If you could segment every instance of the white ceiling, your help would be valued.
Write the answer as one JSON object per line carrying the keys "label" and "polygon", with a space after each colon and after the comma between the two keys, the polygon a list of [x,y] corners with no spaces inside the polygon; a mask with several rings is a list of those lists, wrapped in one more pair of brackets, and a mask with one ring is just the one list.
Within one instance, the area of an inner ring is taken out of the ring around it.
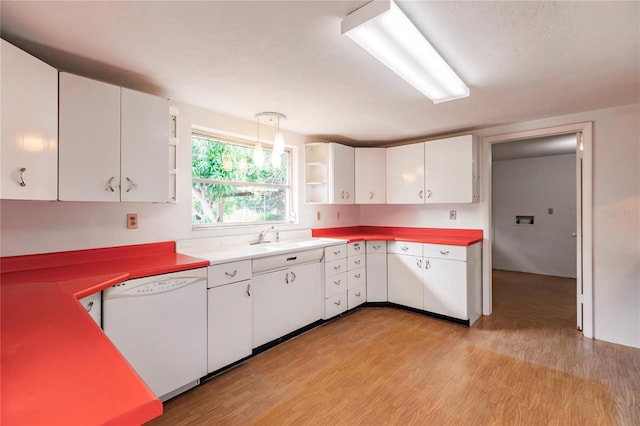
{"label": "white ceiling", "polygon": [[1,36],[62,70],[63,69],[250,120],[259,111],[278,111],[289,116],[281,127],[307,135],[323,135],[337,141],[358,144],[395,141],[640,102],[640,2],[524,2],[400,1],[400,6],[470,87],[471,95],[465,99],[435,105],[340,33],[341,18],[367,1],[159,1],[86,2],[64,1],[1,1]]}

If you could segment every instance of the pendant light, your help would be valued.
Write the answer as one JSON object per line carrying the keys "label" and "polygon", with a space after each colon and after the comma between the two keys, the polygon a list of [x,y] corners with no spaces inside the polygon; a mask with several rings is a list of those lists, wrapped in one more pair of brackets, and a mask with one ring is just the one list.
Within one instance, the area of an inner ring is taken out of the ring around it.
{"label": "pendant light", "polygon": [[[283,135],[280,129],[279,123],[280,119],[287,119],[286,115],[275,112],[262,112],[255,115],[258,127],[257,136],[257,141],[254,153],[254,162],[257,167],[262,167],[264,163],[264,155],[261,142],[260,143],[259,133],[260,119],[264,118],[273,124],[275,129],[272,152],[271,155],[271,163],[273,167],[281,167],[282,157],[285,147]],[[255,160],[260,156],[260,162]]]}

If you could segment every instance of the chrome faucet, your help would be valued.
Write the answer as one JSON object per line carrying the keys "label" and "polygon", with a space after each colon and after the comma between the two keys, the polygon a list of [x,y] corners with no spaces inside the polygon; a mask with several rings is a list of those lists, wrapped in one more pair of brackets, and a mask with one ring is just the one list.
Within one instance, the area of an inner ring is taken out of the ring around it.
{"label": "chrome faucet", "polygon": [[258,236],[258,240],[251,243],[252,245],[259,244],[268,243],[271,241],[265,241],[265,238],[269,231],[273,230],[276,228],[273,226],[270,227],[265,229],[260,232]]}

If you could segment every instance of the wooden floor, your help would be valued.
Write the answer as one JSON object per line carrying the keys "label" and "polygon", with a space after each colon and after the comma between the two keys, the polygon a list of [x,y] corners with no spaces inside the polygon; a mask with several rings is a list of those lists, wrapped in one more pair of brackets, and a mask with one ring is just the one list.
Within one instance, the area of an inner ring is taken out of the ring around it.
{"label": "wooden floor", "polygon": [[150,425],[483,425],[491,424],[506,425],[640,425],[640,350],[583,338],[575,328],[575,281],[524,274],[494,271],[494,314],[481,319],[471,328],[392,308],[365,308],[315,329],[255,357],[165,404],[165,414]]}

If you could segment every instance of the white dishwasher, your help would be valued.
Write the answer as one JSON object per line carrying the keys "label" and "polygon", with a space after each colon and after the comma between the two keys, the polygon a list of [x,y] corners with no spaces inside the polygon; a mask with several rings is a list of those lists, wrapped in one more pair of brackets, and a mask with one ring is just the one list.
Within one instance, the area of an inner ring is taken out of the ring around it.
{"label": "white dishwasher", "polygon": [[198,384],[200,378],[207,374],[207,271],[205,267],[185,271],[130,280],[103,290],[103,328],[105,333],[158,398],[164,401]]}

